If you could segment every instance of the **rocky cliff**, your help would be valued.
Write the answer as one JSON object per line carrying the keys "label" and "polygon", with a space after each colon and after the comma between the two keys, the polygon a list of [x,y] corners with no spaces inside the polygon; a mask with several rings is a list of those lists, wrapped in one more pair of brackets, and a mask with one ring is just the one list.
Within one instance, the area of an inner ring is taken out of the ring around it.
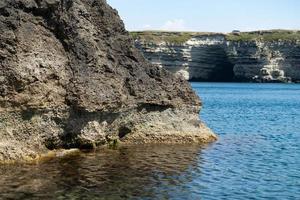
{"label": "rocky cliff", "polygon": [[278,30],[276,31],[262,31],[242,33],[238,32],[229,34],[207,33],[183,33],[161,32],[136,32],[131,34],[135,37],[137,47],[144,53],[145,57],[158,66],[163,67],[174,73],[182,75],[188,80],[207,81],[219,81],[272,82],[300,82],[300,31],[286,31]]}
{"label": "rocky cliff", "polygon": [[201,106],[201,102],[186,81],[173,75],[160,67],[154,66],[147,62],[136,49],[116,11],[106,4],[106,0],[0,0],[0,137],[0,161],[32,160],[51,150],[63,148],[93,148],[113,142],[132,143],[164,142],[169,143],[206,142],[215,140],[214,134],[198,120],[198,113]]}

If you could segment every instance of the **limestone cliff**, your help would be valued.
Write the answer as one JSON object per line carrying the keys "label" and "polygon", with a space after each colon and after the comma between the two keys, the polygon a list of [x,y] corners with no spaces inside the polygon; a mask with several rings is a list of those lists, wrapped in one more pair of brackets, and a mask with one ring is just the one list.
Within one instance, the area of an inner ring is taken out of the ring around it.
{"label": "limestone cliff", "polygon": [[147,62],[135,47],[116,11],[106,4],[106,0],[0,0],[0,137],[0,161],[13,161],[25,159],[35,159],[41,154],[53,149],[66,148],[92,148],[118,140],[125,143],[172,142],[207,142],[215,140],[215,135],[198,120],[198,113],[202,103],[185,80],[176,77],[160,67],[154,66]]}
{"label": "limestone cliff", "polygon": [[174,73],[181,74],[188,80],[209,81],[232,81],[275,82],[300,82],[300,32],[294,31],[279,31],[264,31],[244,33],[221,34],[215,33],[193,33],[151,32],[138,32],[133,34],[136,40],[136,46],[144,53],[145,57],[158,66],[162,66]]}

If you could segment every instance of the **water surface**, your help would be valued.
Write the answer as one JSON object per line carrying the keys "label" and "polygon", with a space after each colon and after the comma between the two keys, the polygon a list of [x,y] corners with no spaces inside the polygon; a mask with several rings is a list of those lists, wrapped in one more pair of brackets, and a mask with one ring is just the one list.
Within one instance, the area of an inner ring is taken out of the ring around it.
{"label": "water surface", "polygon": [[290,84],[256,84],[192,83],[193,87],[200,95],[205,103],[200,117],[219,135],[219,142],[203,147],[196,145],[154,145],[123,147],[116,150],[102,150],[92,153],[53,160],[37,165],[0,166],[0,199],[161,199],[242,199],[292,199],[300,199],[300,85]]}
{"label": "water surface", "polygon": [[201,155],[205,161],[202,166],[203,174],[194,180],[204,185],[208,188],[201,192],[203,199],[300,199],[300,85],[292,84],[250,84],[194,83],[193,86],[196,91],[200,93],[204,102],[204,108],[201,116],[220,136],[219,141],[209,148],[203,151]]}

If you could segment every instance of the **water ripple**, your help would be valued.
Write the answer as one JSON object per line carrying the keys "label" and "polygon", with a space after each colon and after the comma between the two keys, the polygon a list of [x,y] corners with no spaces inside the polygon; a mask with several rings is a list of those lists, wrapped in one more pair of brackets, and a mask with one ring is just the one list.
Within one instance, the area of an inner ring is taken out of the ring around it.
{"label": "water ripple", "polygon": [[190,199],[225,200],[232,199],[236,200],[253,199],[291,200],[300,199],[300,85],[268,84],[234,84],[196,83],[192,86],[201,96],[204,102],[204,107],[201,114],[202,119],[220,136],[219,141],[204,148],[196,145],[150,145],[125,147],[114,150],[104,149],[94,153],[84,154],[66,159],[61,158],[37,165],[0,166],[0,199],[143,199],[147,200],[158,199]]}

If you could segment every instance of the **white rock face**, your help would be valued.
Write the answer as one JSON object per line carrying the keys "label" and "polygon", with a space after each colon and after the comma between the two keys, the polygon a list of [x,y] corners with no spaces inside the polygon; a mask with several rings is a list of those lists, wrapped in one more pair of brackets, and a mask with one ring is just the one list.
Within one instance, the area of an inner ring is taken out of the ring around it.
{"label": "white rock face", "polygon": [[214,35],[213,37],[209,36],[194,37],[189,40],[185,43],[187,46],[200,47],[198,46],[209,45],[220,45],[224,44],[225,40],[224,36],[222,35]]}
{"label": "white rock face", "polygon": [[215,34],[213,35],[205,35],[195,36],[183,44],[178,45],[170,44],[163,42],[159,44],[149,44],[136,41],[136,45],[142,50],[144,54],[150,61],[175,73],[180,75],[189,80],[212,81],[244,81],[267,82],[288,82],[292,81],[296,82],[300,81],[300,42],[286,42],[282,41],[272,42],[261,42],[257,41],[237,42],[227,41],[224,34]]}

